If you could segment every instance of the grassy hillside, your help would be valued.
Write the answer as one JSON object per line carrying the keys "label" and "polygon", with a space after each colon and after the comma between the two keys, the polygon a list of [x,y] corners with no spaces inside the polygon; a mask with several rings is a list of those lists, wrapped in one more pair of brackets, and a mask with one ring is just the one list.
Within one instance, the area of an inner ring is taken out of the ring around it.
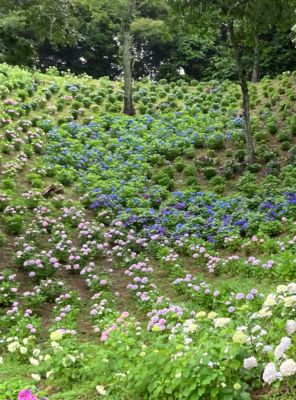
{"label": "grassy hillside", "polygon": [[[46,76],[0,65],[0,135],[1,139],[0,222],[1,265],[0,272],[0,353],[0,399],[15,400],[20,389],[29,388],[41,398],[45,396],[51,400],[134,399],[259,399],[294,398],[294,364],[284,364],[282,360],[294,358],[295,293],[296,213],[296,142],[295,93],[296,74],[284,74],[276,80],[265,78],[257,85],[250,85],[253,136],[256,144],[257,163],[248,165],[244,163],[243,119],[236,117],[241,105],[240,87],[230,82],[187,83],[182,81],[174,83],[142,81],[133,85],[137,114],[132,118],[121,114],[123,102],[122,83],[67,75],[59,77],[52,68]],[[55,184],[55,190],[44,196],[44,190]],[[281,372],[283,379],[276,376],[274,370]]]}

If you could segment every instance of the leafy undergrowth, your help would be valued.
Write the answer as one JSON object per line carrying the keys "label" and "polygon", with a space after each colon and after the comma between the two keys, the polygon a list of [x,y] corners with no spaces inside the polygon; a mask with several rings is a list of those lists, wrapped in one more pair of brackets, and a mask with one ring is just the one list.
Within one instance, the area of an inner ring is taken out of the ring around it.
{"label": "leafy undergrowth", "polygon": [[[1,65],[0,72],[1,122],[0,242],[1,246],[0,323],[0,399],[15,400],[22,389],[31,389],[38,398],[61,399],[191,399],[237,399],[294,398],[294,380],[296,369],[294,358],[296,284],[292,283],[295,275],[296,249],[295,91],[295,74],[284,74],[274,81],[264,78],[259,85],[250,85],[253,136],[256,143],[257,163],[248,165],[244,163],[243,119],[236,117],[241,101],[238,86],[230,82],[151,82],[147,80],[134,84],[134,98],[138,114],[133,118],[122,115],[122,82],[96,81],[89,77],[55,76],[54,69],[43,75]],[[58,192],[44,198],[43,191],[53,183]]]}

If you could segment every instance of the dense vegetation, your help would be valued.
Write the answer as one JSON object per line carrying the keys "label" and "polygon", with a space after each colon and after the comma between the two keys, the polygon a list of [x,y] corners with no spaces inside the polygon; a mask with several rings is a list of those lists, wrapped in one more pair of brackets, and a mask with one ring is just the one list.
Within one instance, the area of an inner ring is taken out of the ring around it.
{"label": "dense vegetation", "polygon": [[[1,122],[1,208],[0,363],[1,370],[0,399],[19,399],[119,399],[239,399],[294,398],[294,381],[296,366],[294,359],[296,323],[295,319],[296,199],[296,164],[295,73],[285,73],[272,80],[267,76],[258,84],[249,84],[252,138],[255,144],[256,162],[246,164],[243,118],[237,116],[242,100],[239,86],[231,81],[152,81],[146,78],[133,83],[133,100],[137,115],[130,117],[122,114],[124,84],[103,78],[97,81],[87,76],[76,77],[69,72],[60,77],[56,68],[49,68],[46,75],[2,64],[0,68]],[[63,191],[44,196],[42,192],[52,184]]]}
{"label": "dense vegetation", "polygon": [[[71,2],[64,0],[56,0],[54,7],[49,0],[23,0],[22,2],[2,0],[0,7],[0,61],[12,64],[39,68],[44,72],[50,66],[55,66],[61,71],[70,70],[76,74],[85,73],[95,78],[107,76],[112,80],[122,74],[122,59],[120,27],[118,23],[118,15],[111,13],[109,18],[107,14],[100,15],[92,13],[90,9],[91,0],[75,1],[75,10],[66,10],[74,12],[72,18],[66,18],[67,26],[60,35],[60,26],[65,27],[58,4],[62,7]],[[158,0],[140,2],[143,6],[138,9],[131,27],[132,35],[131,49],[134,79],[138,79],[146,75],[158,80],[163,78],[173,81],[180,79],[180,70],[184,70],[186,80],[196,79],[201,80],[217,79],[221,81],[227,79],[234,80],[238,79],[236,67],[225,21],[217,18],[217,13],[210,12],[208,22],[200,28],[198,24],[199,17],[195,18],[192,28],[188,32],[186,28],[187,24],[177,26],[181,19],[176,18],[170,4],[166,1]],[[281,72],[294,70],[296,58],[290,30],[294,22],[294,12],[289,12],[293,0],[284,1],[285,15],[281,21],[277,12],[277,18],[267,30],[258,34],[258,43],[251,37],[245,37],[246,33],[244,26],[239,26],[242,50],[248,78],[251,80],[254,67],[254,50],[258,47],[260,54],[260,67],[258,72],[261,78],[267,74],[274,77]],[[37,5],[30,10],[25,12],[19,5]],[[262,6],[269,10],[273,6],[261,0]],[[72,36],[75,29],[76,35]],[[114,2],[120,4],[120,0]]]}

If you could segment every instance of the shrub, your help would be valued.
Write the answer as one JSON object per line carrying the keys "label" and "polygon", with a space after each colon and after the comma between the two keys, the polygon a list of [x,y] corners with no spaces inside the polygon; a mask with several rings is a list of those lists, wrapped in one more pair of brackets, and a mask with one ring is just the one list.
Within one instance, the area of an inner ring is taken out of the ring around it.
{"label": "shrub", "polygon": [[153,181],[159,185],[164,187],[168,189],[168,190],[172,190],[174,187],[174,180],[169,177],[168,175],[161,172],[153,176]]}
{"label": "shrub", "polygon": [[176,96],[179,100],[183,99],[184,95],[182,91],[178,91],[176,92]]}
{"label": "shrub", "polygon": [[196,135],[193,139],[194,141],[194,145],[196,148],[200,148],[204,147],[205,141],[204,137],[201,133],[201,135],[197,134]]}
{"label": "shrub", "polygon": [[111,94],[108,96],[108,102],[112,104],[116,103],[116,96]]}
{"label": "shrub", "polygon": [[278,141],[281,142],[291,141],[291,136],[290,132],[286,130],[283,130],[279,132],[277,136]]}
{"label": "shrub", "polygon": [[205,167],[207,168],[202,168],[202,174],[204,175],[205,179],[209,180],[215,176],[217,175],[217,170],[215,168],[211,167]]}
{"label": "shrub", "polygon": [[175,166],[176,170],[180,172],[186,167],[186,163],[182,157],[177,157],[175,160]]}
{"label": "shrub", "polygon": [[193,147],[189,147],[185,149],[184,152],[185,156],[187,156],[187,157],[192,159],[193,157],[194,159],[195,151]]}
{"label": "shrub", "polygon": [[236,189],[240,192],[241,192],[248,197],[252,197],[257,191],[258,187],[256,179],[252,173],[248,171],[246,171],[241,177],[236,185]]}
{"label": "shrub", "polygon": [[188,176],[186,179],[185,184],[186,182],[186,186],[190,187],[191,186],[195,186],[197,185],[197,181],[196,177],[192,176]]}
{"label": "shrub", "polygon": [[275,236],[281,233],[282,231],[282,225],[279,221],[275,220],[273,221],[262,221],[259,226],[259,232],[263,232],[262,233],[272,237],[273,236]]}
{"label": "shrub", "polygon": [[215,156],[215,151],[211,149],[208,149],[206,152],[206,156],[208,157],[212,157],[211,158]]}
{"label": "shrub", "polygon": [[248,164],[246,168],[247,170],[248,171],[252,173],[257,173],[260,169],[261,165],[260,167],[260,164],[256,163],[251,163],[253,164]]}
{"label": "shrub", "polygon": [[261,131],[262,132],[258,132],[253,135],[254,138],[256,142],[266,141],[268,134],[267,132]]}
{"label": "shrub", "polygon": [[168,167],[164,167],[161,172],[162,174],[166,174],[167,175],[171,178],[173,178],[175,173],[175,169],[171,166],[166,166]]}
{"label": "shrub", "polygon": [[104,101],[104,97],[100,95],[99,95],[94,98],[94,102],[98,105],[101,105]]}
{"label": "shrub", "polygon": [[196,167],[193,165],[189,166],[188,166],[184,168],[183,173],[184,175],[188,177],[189,176],[195,176],[195,175],[197,171]]}
{"label": "shrub", "polygon": [[266,195],[268,195],[272,193],[277,193],[275,192],[281,191],[281,182],[279,179],[272,175],[267,175],[264,179],[262,183],[262,187]]}
{"label": "shrub", "polygon": [[138,108],[138,110],[140,113],[141,114],[145,114],[147,110],[147,108],[145,104],[141,103]]}
{"label": "shrub", "polygon": [[232,157],[233,153],[233,150],[231,149],[226,149],[225,153],[226,157]]}
{"label": "shrub", "polygon": [[5,219],[6,226],[8,233],[15,234],[17,234],[21,232],[23,228],[23,219],[22,215],[19,214],[15,214],[11,216],[6,216]]}
{"label": "shrub", "polygon": [[7,179],[3,179],[1,183],[1,187],[6,190],[13,190],[15,186],[14,180],[11,178],[5,178]]}
{"label": "shrub", "polygon": [[235,159],[236,159],[240,162],[244,161],[246,154],[245,155],[245,151],[244,149],[240,149],[236,151],[234,157],[235,155]]}
{"label": "shrub", "polygon": [[212,136],[208,138],[206,142],[207,146],[211,149],[221,149],[225,146],[224,145],[223,135],[219,135],[215,136]]}
{"label": "shrub", "polygon": [[288,127],[291,134],[296,135],[296,118],[294,117],[293,117],[289,119],[288,122]]}
{"label": "shrub", "polygon": [[78,110],[82,106],[80,102],[76,101],[73,101],[71,106],[73,106],[71,107],[75,110]]}
{"label": "shrub", "polygon": [[225,186],[224,184],[220,184],[220,185],[213,186],[215,187],[213,188],[215,193],[218,194],[223,194],[225,190]]}
{"label": "shrub", "polygon": [[280,146],[281,150],[286,151],[290,150],[291,146],[291,143],[289,141],[285,141],[283,142],[282,142]]}
{"label": "shrub", "polygon": [[213,176],[215,177],[211,178],[210,183],[212,186],[225,185],[225,178],[220,176]]}

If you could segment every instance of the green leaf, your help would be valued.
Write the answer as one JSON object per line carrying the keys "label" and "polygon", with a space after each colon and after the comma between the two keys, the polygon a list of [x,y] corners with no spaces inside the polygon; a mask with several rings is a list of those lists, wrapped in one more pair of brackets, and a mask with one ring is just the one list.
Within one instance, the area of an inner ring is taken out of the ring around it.
{"label": "green leaf", "polygon": [[213,388],[211,391],[211,396],[215,397],[219,392],[219,389],[217,388]]}
{"label": "green leaf", "polygon": [[201,396],[197,393],[195,393],[190,396],[190,400],[198,400],[200,397]]}

